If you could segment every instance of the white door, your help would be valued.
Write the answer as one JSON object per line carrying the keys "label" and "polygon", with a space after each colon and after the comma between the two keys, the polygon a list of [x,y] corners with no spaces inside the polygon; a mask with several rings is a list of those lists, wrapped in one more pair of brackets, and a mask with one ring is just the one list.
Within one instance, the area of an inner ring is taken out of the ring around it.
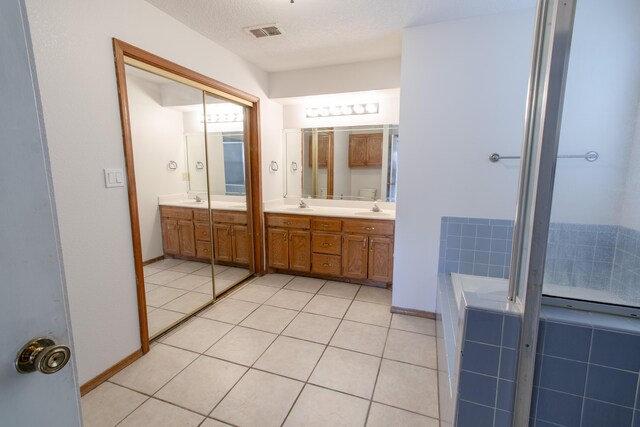
{"label": "white door", "polygon": [[73,427],[81,425],[80,405],[77,377],[73,359],[57,373],[45,374],[38,372],[19,374],[14,365],[17,353],[32,338],[47,337],[72,349],[70,327],[56,216],[49,167],[48,151],[42,124],[24,4],[19,0],[2,0],[0,4],[0,426],[48,426]]}

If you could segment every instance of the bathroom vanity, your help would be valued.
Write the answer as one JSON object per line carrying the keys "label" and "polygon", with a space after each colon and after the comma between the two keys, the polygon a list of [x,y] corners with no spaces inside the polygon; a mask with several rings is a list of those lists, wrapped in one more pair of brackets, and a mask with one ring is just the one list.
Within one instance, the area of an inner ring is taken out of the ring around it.
{"label": "bathroom vanity", "polygon": [[395,221],[391,219],[369,219],[303,214],[286,214],[268,211],[265,215],[267,250],[267,264],[269,269],[273,271],[293,273],[385,287],[391,284],[392,278],[394,233]]}

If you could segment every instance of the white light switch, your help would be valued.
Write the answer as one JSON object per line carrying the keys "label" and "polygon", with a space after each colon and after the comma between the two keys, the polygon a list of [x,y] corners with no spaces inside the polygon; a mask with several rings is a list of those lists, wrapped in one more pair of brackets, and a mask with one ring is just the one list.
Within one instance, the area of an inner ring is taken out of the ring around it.
{"label": "white light switch", "polygon": [[124,187],[124,174],[122,169],[104,169],[105,185],[106,188],[119,187]]}

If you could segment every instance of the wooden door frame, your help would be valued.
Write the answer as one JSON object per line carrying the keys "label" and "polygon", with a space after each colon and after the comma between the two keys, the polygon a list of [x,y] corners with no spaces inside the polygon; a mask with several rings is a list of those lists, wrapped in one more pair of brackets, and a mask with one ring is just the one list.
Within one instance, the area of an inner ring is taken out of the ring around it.
{"label": "wooden door frame", "polygon": [[244,162],[248,165],[250,179],[247,188],[248,201],[251,209],[250,231],[253,237],[253,251],[255,274],[264,274],[262,196],[260,130],[260,98],[213,79],[117,39],[113,38],[113,45],[124,148],[131,227],[137,290],[141,350],[143,354],[150,350],[149,341],[142,253],[132,139],[127,90],[125,67],[125,57],[147,64],[192,82],[201,87],[213,88],[213,96],[218,96],[222,93],[246,102],[248,111],[249,144],[248,146],[249,160]]}

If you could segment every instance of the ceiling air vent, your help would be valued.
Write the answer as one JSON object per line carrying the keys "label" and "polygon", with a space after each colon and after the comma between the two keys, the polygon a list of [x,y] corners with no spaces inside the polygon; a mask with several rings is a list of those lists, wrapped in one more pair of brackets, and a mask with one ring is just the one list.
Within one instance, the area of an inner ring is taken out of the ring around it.
{"label": "ceiling air vent", "polygon": [[267,24],[263,25],[245,28],[245,30],[256,38],[261,38],[280,35],[282,34],[281,30],[278,28],[277,24]]}

